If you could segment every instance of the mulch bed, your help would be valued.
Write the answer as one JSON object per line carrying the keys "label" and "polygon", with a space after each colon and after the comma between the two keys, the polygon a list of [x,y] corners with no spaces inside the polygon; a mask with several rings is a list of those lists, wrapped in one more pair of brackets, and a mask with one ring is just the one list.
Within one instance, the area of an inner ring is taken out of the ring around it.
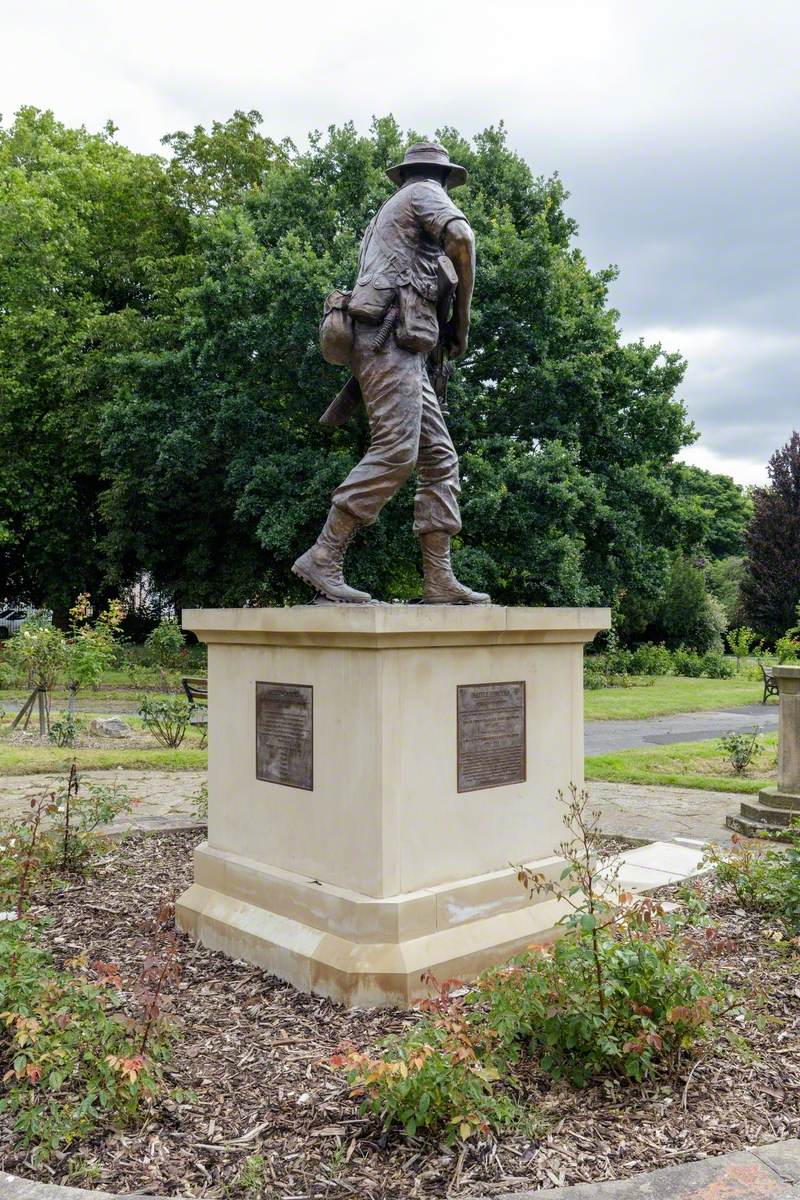
{"label": "mulch bed", "polygon": [[[379,1200],[452,1196],[494,1196],[513,1191],[620,1178],[637,1172],[800,1135],[800,957],[795,948],[769,940],[769,922],[734,909],[707,878],[702,885],[720,927],[739,947],[720,961],[730,982],[752,996],[763,992],[770,1019],[762,1033],[752,1024],[737,1027],[747,1043],[737,1054],[722,1040],[677,1080],[665,1078],[644,1086],[604,1082],[581,1089],[553,1084],[531,1063],[522,1080],[540,1135],[513,1135],[449,1149],[425,1140],[383,1134],[375,1118],[360,1118],[341,1075],[330,1071],[325,1061],[345,1040],[367,1049],[405,1025],[410,1014],[383,1010],[346,1010],[322,999],[305,996],[261,971],[180,940],[181,981],[170,1006],[180,1029],[169,1073],[174,1085],[195,1090],[196,1100],[187,1104],[161,1103],[141,1129],[109,1132],[38,1169],[12,1150],[9,1130],[0,1126],[0,1167],[21,1176],[124,1192],[282,1200],[349,1196]],[[148,922],[163,899],[181,891],[191,880],[191,852],[201,835],[195,832],[160,836],[135,835],[115,845],[108,860],[85,885],[48,897],[54,950],[65,959],[85,950],[90,958],[116,961],[126,978],[133,977],[149,949]],[[264,1158],[264,1186],[247,1189],[239,1172],[252,1154]]]}

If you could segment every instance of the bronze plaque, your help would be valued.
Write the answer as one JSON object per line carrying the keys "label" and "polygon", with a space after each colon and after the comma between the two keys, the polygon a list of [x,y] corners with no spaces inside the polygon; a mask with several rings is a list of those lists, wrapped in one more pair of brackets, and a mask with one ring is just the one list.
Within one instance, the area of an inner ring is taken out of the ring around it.
{"label": "bronze plaque", "polygon": [[300,789],[313,790],[313,690],[311,686],[264,682],[256,682],[256,771],[257,779]]}
{"label": "bronze plaque", "polygon": [[457,785],[459,793],[524,782],[526,778],[526,706],[525,681],[457,686]]}

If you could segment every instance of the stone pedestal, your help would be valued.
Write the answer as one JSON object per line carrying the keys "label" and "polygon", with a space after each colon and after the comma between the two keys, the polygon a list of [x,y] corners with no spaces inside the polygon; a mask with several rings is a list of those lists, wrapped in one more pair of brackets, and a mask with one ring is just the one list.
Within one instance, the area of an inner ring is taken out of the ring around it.
{"label": "stone pedestal", "polygon": [[195,853],[195,881],[176,906],[180,926],[208,946],[263,966],[300,988],[352,1004],[404,1003],[426,992],[420,974],[469,977],[550,932],[560,913],[556,901],[529,902],[510,863],[538,863],[537,870],[559,874],[563,863],[553,854],[564,833],[555,793],[583,780],[583,645],[610,624],[607,609],[509,609],[498,607],[372,605],[186,611],[182,623],[209,646],[209,838]]}
{"label": "stone pedestal", "polygon": [[729,828],[751,835],[766,832],[779,834],[800,819],[800,666],[774,666],[772,673],[779,690],[778,779],[777,786],[761,789],[757,803],[742,802],[739,815],[730,816],[725,820]]}

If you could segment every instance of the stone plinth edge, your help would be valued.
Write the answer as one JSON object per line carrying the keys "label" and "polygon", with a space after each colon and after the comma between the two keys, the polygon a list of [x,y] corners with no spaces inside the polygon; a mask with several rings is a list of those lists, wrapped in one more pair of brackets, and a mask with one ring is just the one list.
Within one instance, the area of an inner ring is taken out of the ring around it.
{"label": "stone plinth edge", "polygon": [[[557,922],[568,910],[562,902],[547,900],[531,903],[513,868],[379,900],[324,884],[201,845],[195,854],[195,881],[175,905],[177,926],[206,946],[259,965],[298,988],[349,1005],[407,1005],[431,992],[421,977],[428,970],[439,978],[473,978],[486,968],[510,958],[531,943],[552,940]],[[546,878],[558,879],[565,864],[555,857],[528,866]]]}
{"label": "stone plinth edge", "polygon": [[516,644],[558,642],[584,643],[593,640],[597,633],[610,628],[611,614],[609,608],[521,608],[496,606],[379,605],[301,606],[279,608],[183,609],[182,625],[207,643],[218,643],[347,646],[376,649],[407,646]]}

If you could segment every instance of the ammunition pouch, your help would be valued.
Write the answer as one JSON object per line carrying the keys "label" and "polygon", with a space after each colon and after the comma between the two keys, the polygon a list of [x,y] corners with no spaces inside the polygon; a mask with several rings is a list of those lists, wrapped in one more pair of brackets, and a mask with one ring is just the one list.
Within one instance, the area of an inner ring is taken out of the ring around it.
{"label": "ammunition pouch", "polygon": [[412,352],[427,354],[435,347],[439,339],[439,328],[436,307],[437,292],[435,284],[431,284],[412,281],[398,287],[398,298],[399,314],[395,334],[398,345]]}
{"label": "ammunition pouch", "polygon": [[335,290],[328,295],[324,302],[323,315],[319,331],[319,339],[322,356],[328,362],[334,365],[349,366],[352,354],[354,337],[353,320],[349,312],[350,292]]}
{"label": "ammunition pouch", "polygon": [[368,273],[359,276],[350,298],[349,310],[352,317],[370,324],[380,324],[394,301],[396,292],[396,280],[388,275],[380,273],[372,274]]}

